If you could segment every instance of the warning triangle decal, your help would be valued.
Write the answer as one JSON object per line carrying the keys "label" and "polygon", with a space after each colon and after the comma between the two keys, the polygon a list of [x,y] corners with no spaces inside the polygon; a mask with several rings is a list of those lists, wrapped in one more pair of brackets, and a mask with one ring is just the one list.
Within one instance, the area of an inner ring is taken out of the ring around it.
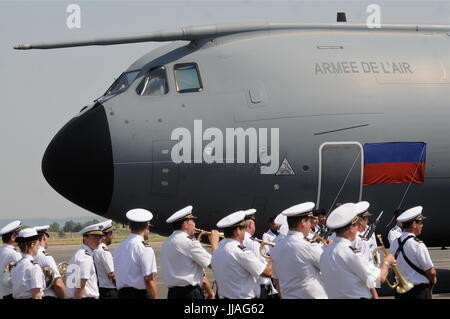
{"label": "warning triangle decal", "polygon": [[283,176],[296,175],[294,170],[292,168],[287,159],[285,157],[279,169],[276,174],[278,176]]}

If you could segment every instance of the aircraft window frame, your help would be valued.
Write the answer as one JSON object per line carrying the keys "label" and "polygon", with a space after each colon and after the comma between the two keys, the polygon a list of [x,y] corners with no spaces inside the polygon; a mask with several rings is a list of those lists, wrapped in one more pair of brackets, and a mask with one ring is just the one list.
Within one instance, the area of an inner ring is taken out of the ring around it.
{"label": "aircraft window frame", "polygon": [[[173,66],[174,77],[176,86],[176,89],[178,93],[189,93],[202,92],[204,89],[203,82],[200,73],[198,64],[195,62],[188,62],[184,63],[178,63]],[[198,88],[180,89],[180,87],[177,75],[177,67],[183,67],[185,66],[194,66],[195,70],[196,70],[197,78],[199,86]]]}
{"label": "aircraft window frame", "polygon": [[[164,96],[168,94],[170,90],[168,76],[167,70],[166,66],[162,65],[158,66],[156,66],[151,68],[145,75],[136,87],[135,91],[138,96],[148,97],[149,96]],[[152,72],[156,71],[160,71],[160,70],[164,71],[164,77],[165,81],[164,86],[164,93],[162,94],[143,94],[147,89],[147,87],[148,81],[145,85],[140,91],[139,88],[144,81],[150,76]]]}
{"label": "aircraft window frame", "polygon": [[[122,72],[118,78],[113,82],[103,95],[103,96],[108,97],[120,94],[126,91],[136,79],[138,75],[141,70],[139,69],[130,71],[124,72]],[[110,93],[114,88],[127,74],[131,74],[132,73],[136,73],[136,74],[133,79],[129,82],[127,86],[121,89],[116,90],[114,93]]]}

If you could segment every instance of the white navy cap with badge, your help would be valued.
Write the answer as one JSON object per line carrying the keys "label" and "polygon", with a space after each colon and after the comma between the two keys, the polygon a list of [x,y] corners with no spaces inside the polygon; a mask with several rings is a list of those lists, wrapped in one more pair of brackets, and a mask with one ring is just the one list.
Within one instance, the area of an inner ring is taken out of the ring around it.
{"label": "white navy cap with badge", "polygon": [[179,210],[170,216],[165,222],[171,224],[176,222],[180,222],[184,220],[192,219],[196,219],[196,217],[192,214],[193,206],[188,206],[184,208],[180,210]]}
{"label": "white navy cap with badge", "polygon": [[102,236],[104,235],[103,231],[104,227],[99,223],[95,223],[97,224],[90,225],[81,230],[79,233],[84,236],[91,235],[98,235]]}
{"label": "white navy cap with badge", "polygon": [[250,219],[254,220],[256,219],[255,215],[257,211],[256,209],[252,208],[250,209],[244,210],[244,211],[246,215],[245,219],[247,220]]}
{"label": "white navy cap with badge", "polygon": [[426,219],[426,217],[422,215],[423,206],[417,206],[407,210],[400,215],[397,219],[398,222],[406,222],[414,220],[419,221]]}
{"label": "white navy cap with badge", "polygon": [[247,223],[246,222],[246,212],[241,210],[233,213],[223,218],[217,223],[217,227],[220,228],[243,227],[246,227]]}
{"label": "white navy cap with badge", "polygon": [[329,215],[326,221],[326,226],[331,229],[338,229],[346,226],[351,224],[355,224],[359,219],[356,208],[356,204],[352,203],[345,203],[334,209]]}
{"label": "white navy cap with badge", "polygon": [[2,228],[0,230],[0,235],[4,235],[12,232],[18,230],[21,226],[21,222],[18,220],[16,220],[8,224]]}
{"label": "white navy cap with badge", "polygon": [[148,222],[153,218],[153,214],[149,211],[145,209],[140,208],[136,208],[128,211],[126,214],[127,219],[133,222],[139,222],[143,223],[144,222]]}
{"label": "white navy cap with badge", "polygon": [[287,217],[297,217],[306,216],[313,217],[313,213],[312,210],[313,210],[315,206],[315,202],[307,202],[296,205],[295,205],[283,211],[282,214],[283,215]]}
{"label": "white navy cap with badge", "polygon": [[107,220],[98,224],[104,228],[102,230],[104,234],[108,233],[113,231],[113,229],[112,220]]}
{"label": "white navy cap with badge", "polygon": [[51,227],[48,225],[45,225],[41,226],[35,226],[31,228],[34,229],[39,233],[43,233],[47,232],[47,230]]}
{"label": "white navy cap with badge", "polygon": [[362,201],[355,204],[356,205],[355,208],[357,212],[357,216],[358,215],[361,217],[366,217],[371,216],[373,215],[368,212],[368,208],[370,207],[370,203],[366,201]]}
{"label": "white navy cap with badge", "polygon": [[36,230],[31,228],[27,228],[20,231],[16,239],[14,240],[18,243],[28,242],[31,241],[38,240],[39,236]]}

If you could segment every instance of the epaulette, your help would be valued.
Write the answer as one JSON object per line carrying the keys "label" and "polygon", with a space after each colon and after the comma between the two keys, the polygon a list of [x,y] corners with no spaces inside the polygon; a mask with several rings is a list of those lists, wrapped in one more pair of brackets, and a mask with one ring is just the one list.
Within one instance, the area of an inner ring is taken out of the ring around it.
{"label": "epaulette", "polygon": [[144,242],[146,241],[142,241],[143,245],[146,247],[150,247],[152,246],[146,243]]}
{"label": "epaulette", "polygon": [[104,251],[108,251],[109,253],[109,251],[108,247],[104,246],[102,246],[102,247]]}
{"label": "epaulette", "polygon": [[351,246],[348,247],[351,249],[356,255],[356,253],[360,253],[361,251],[358,249]]}
{"label": "epaulette", "polygon": [[193,236],[188,235],[187,238],[193,241],[194,240],[196,239],[195,236],[191,235]]}
{"label": "epaulette", "polygon": [[85,250],[85,254],[89,256],[91,256],[91,255],[88,250]]}
{"label": "epaulette", "polygon": [[423,243],[423,241],[422,241],[416,237],[414,237],[414,240],[419,243]]}
{"label": "epaulette", "polygon": [[239,246],[238,244],[238,248],[239,248],[244,251],[246,248],[244,245],[240,244]]}
{"label": "epaulette", "polygon": [[13,250],[17,252],[19,252],[19,251],[16,246],[15,248],[14,246]]}
{"label": "epaulette", "polygon": [[38,263],[32,260],[31,259],[31,263],[34,265],[37,265]]}
{"label": "epaulette", "polygon": [[49,256],[49,254],[45,251],[43,251],[43,253],[45,256]]}

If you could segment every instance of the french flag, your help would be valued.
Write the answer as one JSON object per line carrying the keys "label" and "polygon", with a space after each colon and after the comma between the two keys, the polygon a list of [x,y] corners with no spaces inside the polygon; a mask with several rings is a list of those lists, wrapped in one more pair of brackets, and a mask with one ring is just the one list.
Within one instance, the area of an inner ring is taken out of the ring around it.
{"label": "french flag", "polygon": [[420,142],[390,142],[388,143],[366,143],[364,146],[364,171],[363,186],[375,184],[398,183],[424,183],[426,148],[426,143]]}

